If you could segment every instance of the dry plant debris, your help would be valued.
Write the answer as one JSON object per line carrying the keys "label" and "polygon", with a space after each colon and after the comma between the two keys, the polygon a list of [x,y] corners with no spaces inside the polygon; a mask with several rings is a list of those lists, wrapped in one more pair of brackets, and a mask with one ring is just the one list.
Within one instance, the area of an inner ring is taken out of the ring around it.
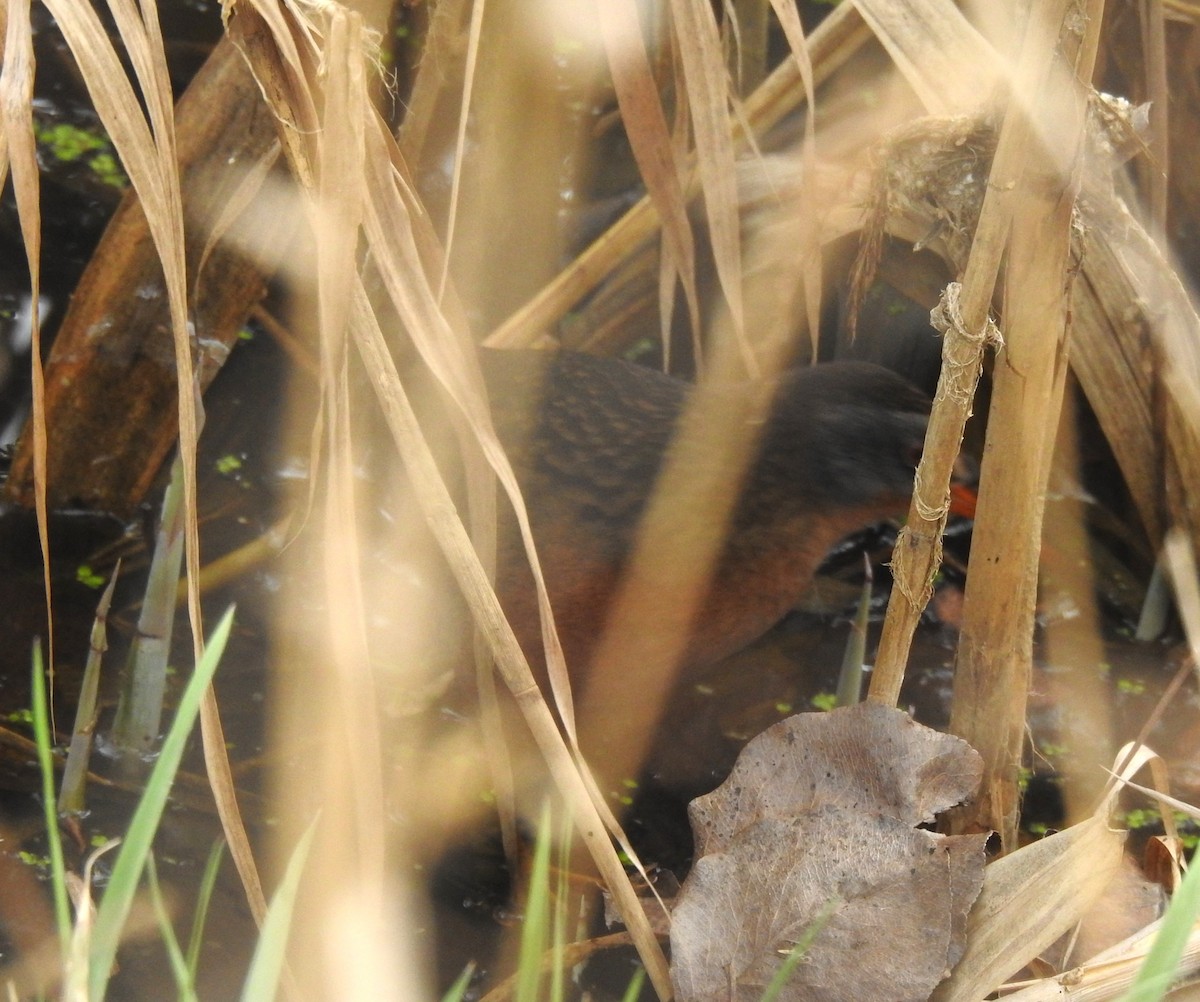
{"label": "dry plant debris", "polygon": [[967,914],[983,883],[985,835],[942,836],[916,827],[975,793],[983,769],[979,756],[963,741],[918,725],[906,713],[872,703],[826,713],[796,715],[770,728],[746,746],[727,782],[690,806],[698,859],[681,892],[672,922],[672,978],[679,1000],[757,999],[816,917],[832,902],[833,912],[779,997],[804,1000],[925,999],[963,953]]}

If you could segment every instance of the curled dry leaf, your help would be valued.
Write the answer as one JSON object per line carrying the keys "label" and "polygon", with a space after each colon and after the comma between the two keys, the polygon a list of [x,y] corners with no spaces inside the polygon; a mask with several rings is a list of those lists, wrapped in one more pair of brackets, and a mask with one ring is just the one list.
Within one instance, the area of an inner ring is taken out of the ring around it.
{"label": "curled dry leaf", "polygon": [[900,711],[869,703],[824,714],[800,714],[774,726],[747,745],[727,782],[690,806],[698,859],[683,888],[672,922],[672,976],[679,1000],[758,999],[796,942],[830,901],[834,910],[781,994],[780,999],[925,999],[962,953],[967,913],[982,884],[985,835],[945,837],[915,827],[972,795],[981,777],[981,760],[962,740],[924,728]]}

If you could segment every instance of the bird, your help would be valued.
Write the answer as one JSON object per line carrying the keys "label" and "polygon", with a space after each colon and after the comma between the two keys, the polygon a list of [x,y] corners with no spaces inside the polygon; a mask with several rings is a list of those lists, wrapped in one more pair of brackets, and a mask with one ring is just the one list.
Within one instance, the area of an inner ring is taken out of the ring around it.
{"label": "bird", "polygon": [[[930,397],[898,374],[872,363],[840,361],[790,369],[779,376],[744,477],[728,486],[734,494],[726,534],[683,652],[685,667],[708,665],[751,644],[794,609],[828,550],[849,533],[907,511],[931,405]],[[497,434],[509,454],[527,506],[532,531],[568,667],[586,671],[633,553],[639,525],[668,457],[678,448],[677,434],[685,407],[699,390],[687,382],[629,361],[568,351],[484,350],[481,363]],[[514,527],[501,531],[496,589],[527,657],[541,659],[541,637],[533,581]],[[749,384],[735,384],[717,392],[749,392]],[[672,595],[661,595],[665,615]]]}

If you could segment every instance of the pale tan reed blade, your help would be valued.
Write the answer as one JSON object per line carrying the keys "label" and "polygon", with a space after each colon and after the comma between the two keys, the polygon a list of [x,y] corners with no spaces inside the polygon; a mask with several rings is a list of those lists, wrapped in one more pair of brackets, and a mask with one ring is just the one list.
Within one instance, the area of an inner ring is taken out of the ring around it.
{"label": "pale tan reed blade", "polygon": [[[513,474],[495,436],[479,387],[479,374],[450,288],[442,304],[428,272],[440,259],[404,178],[407,172],[375,111],[363,100],[332,103],[347,61],[361,62],[362,54],[346,44],[337,60],[327,47],[320,63],[300,47],[288,51],[287,38],[317,39],[343,31],[352,15],[331,7],[309,23],[285,23],[298,15],[262,0],[253,11],[241,8],[232,22],[282,121],[290,163],[311,197],[309,213],[319,231],[323,214],[331,215],[330,244],[343,241],[361,218],[360,234],[371,247],[373,264],[395,315],[403,324],[425,363],[442,383],[512,500],[528,542],[528,525]],[[415,418],[391,352],[360,280],[342,263],[323,288],[326,305],[321,307],[326,351],[323,366],[326,420],[333,423],[331,451],[346,457],[354,445],[346,430],[345,343],[336,335],[347,328],[381,406],[417,502],[542,753],[588,849],[617,900],[660,995],[669,997],[670,984],[665,961],[607,834],[607,826],[519,648]],[[319,140],[323,115],[336,114],[354,123],[347,141],[326,149]],[[353,508],[346,470],[331,482],[333,494],[344,493],[342,527]],[[354,589],[352,561],[339,572],[344,588]],[[564,723],[571,728],[570,703],[562,702]],[[546,618],[549,645],[556,643],[551,620]],[[343,741],[344,750],[357,755],[363,751]],[[344,659],[347,667],[357,659],[353,651]],[[346,859],[352,873],[358,870],[355,859]],[[280,27],[286,31],[282,42],[275,36]],[[334,454],[335,466],[346,461]]]}
{"label": "pale tan reed blade", "polygon": [[[483,342],[490,347],[518,347],[533,344],[591,290],[595,289],[621,262],[656,234],[660,222],[649,197],[642,199],[534,297],[502,323]],[[843,4],[836,8],[807,39],[813,70],[813,87],[827,78],[871,37],[854,4]],[[745,103],[745,116],[759,135],[803,103],[806,84],[795,59],[783,62]],[[737,140],[739,150],[745,146],[747,138],[739,133]],[[687,190],[690,198],[698,188],[693,182]]]}

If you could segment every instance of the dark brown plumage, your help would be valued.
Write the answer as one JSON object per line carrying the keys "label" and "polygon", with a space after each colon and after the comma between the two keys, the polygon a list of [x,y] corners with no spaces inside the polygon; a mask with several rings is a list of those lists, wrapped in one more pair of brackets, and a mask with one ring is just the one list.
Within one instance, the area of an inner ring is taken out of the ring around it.
{"label": "dark brown plumage", "polygon": [[[930,408],[927,397],[896,374],[871,364],[846,362],[793,370],[780,378],[758,448],[736,500],[727,537],[702,611],[691,633],[685,660],[693,664],[715,660],[751,643],[793,608],[828,549],[844,535],[889,515],[904,512]],[[566,353],[521,352],[484,352],[483,363],[498,432],[510,452],[529,507],[531,521],[569,665],[585,666],[596,642],[682,410],[692,390],[688,384],[623,361]],[[533,657],[540,644],[530,577],[511,535],[502,541],[498,589],[523,644]],[[661,595],[665,615],[673,596]]]}

